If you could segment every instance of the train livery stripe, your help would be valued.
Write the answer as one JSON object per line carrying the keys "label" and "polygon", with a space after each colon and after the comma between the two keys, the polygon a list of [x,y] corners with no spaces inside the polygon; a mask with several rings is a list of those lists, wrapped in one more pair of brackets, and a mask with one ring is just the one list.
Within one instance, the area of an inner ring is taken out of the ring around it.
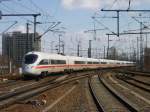
{"label": "train livery stripe", "polygon": [[34,68],[38,69],[45,68],[50,68],[61,67],[65,67],[65,65],[57,66],[53,66],[49,65],[47,66],[35,66]]}
{"label": "train livery stripe", "polygon": [[[40,66],[42,65],[36,66],[35,66],[32,68],[39,69],[50,68],[54,68],[58,67],[56,68],[69,67],[76,67],[89,66],[87,67],[96,66],[104,66],[106,64],[99,64],[101,65],[97,64],[92,64],[94,65],[90,64],[82,64],[84,65],[80,64],[75,64],[71,65],[44,65]],[[110,65],[111,65],[111,64],[110,63]],[[108,66],[108,65],[107,64],[107,66]]]}

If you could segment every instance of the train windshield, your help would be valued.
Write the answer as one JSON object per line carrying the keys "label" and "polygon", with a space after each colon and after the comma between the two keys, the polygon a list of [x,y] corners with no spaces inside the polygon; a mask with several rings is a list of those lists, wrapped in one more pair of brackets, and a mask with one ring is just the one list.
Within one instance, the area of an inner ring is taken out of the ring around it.
{"label": "train windshield", "polygon": [[25,56],[25,60],[24,63],[27,64],[32,64],[37,60],[38,56],[34,54],[30,54]]}

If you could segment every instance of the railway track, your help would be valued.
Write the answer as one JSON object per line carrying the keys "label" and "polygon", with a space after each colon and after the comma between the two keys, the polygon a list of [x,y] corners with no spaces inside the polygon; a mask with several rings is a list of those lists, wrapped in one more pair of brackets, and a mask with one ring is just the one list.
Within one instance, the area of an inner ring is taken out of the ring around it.
{"label": "railway track", "polygon": [[93,98],[93,99],[98,111],[103,112],[104,112],[104,109],[97,97],[94,91],[91,83],[91,79],[89,77],[88,83],[90,92]]}
{"label": "railway track", "polygon": [[[116,107],[115,106],[116,103],[117,105],[116,100],[120,103],[117,107],[121,107],[117,109],[120,111],[118,112],[122,111],[121,109],[126,112],[126,111],[137,112],[149,112],[150,108],[150,104],[149,95],[143,94],[140,90],[140,92],[134,87],[131,86],[131,87],[127,84],[120,82],[113,77],[114,75],[109,72],[107,74],[107,72],[100,75],[99,76],[99,83],[97,78],[94,80],[97,80],[93,86],[91,85],[93,84],[89,84],[90,88],[93,88],[89,90],[93,91],[92,92],[92,96],[94,97],[94,101],[99,102],[97,103],[96,103],[101,110],[99,111],[105,112],[109,111],[106,109],[110,108],[112,112],[111,106],[112,107]],[[99,84],[103,85],[103,87],[101,86],[100,88],[102,89],[97,89],[99,88],[98,85],[99,87],[98,83]],[[115,101],[110,98],[114,97],[113,99],[115,98]],[[88,82],[91,83],[91,81]],[[107,98],[104,97],[108,96],[107,97]],[[110,105],[113,104],[113,106]],[[124,107],[125,109],[122,108]],[[109,93],[110,95],[108,95]],[[109,96],[111,95],[111,97]]]}
{"label": "railway track", "polygon": [[121,94],[123,99],[126,99],[126,102],[129,102],[130,105],[131,103],[133,107],[137,109],[137,111],[144,111],[144,112],[149,110],[150,108],[150,100],[149,100],[150,98],[149,93],[141,90],[129,84],[124,82],[124,81],[119,80],[116,78],[115,77],[113,73],[111,76],[109,72],[108,74],[105,74],[107,75],[103,77],[104,81],[113,87],[117,92]]}
{"label": "railway track", "polygon": [[[43,79],[39,81],[38,82],[32,79],[24,80],[15,80],[0,84],[0,95],[1,95],[12,92],[12,91],[16,91],[21,88],[24,88],[29,86],[29,87],[40,82],[41,81],[46,80],[48,78],[49,81],[49,78],[56,79],[57,77],[64,76],[62,75],[57,75],[55,76],[50,76]],[[75,78],[77,74],[75,75],[73,75],[73,73],[68,75],[72,76],[71,77],[75,76]],[[81,72],[80,74],[82,74]],[[67,77],[67,74],[66,75]]]}
{"label": "railway track", "polygon": [[146,85],[150,85],[150,78],[146,77],[138,76],[134,76],[130,78],[133,78],[133,80],[137,80],[135,81],[140,82]]}
{"label": "railway track", "polygon": [[[126,82],[126,83],[131,85],[144,91],[149,92],[150,92],[150,83],[147,83],[143,81],[139,80],[127,75],[123,76],[125,75],[116,75],[116,76],[118,79],[123,81]],[[142,75],[141,78],[142,80]]]}
{"label": "railway track", "polygon": [[103,112],[113,111],[122,112],[122,111],[125,112],[131,111],[133,112],[137,112],[137,110],[131,106],[131,105],[124,101],[116,91],[102,80],[101,79],[100,77],[95,77],[95,79],[89,79],[89,85],[90,91],[91,93],[98,110],[98,111]]}
{"label": "railway track", "polygon": [[33,89],[36,88],[37,85],[43,84],[47,82],[55,80],[57,77],[49,77],[51,78],[46,78],[42,80],[37,82],[37,81],[32,80],[26,81],[20,81],[22,80],[16,81],[17,82],[10,84],[12,85],[5,85],[7,86],[3,85],[2,86],[0,89],[1,89],[0,100],[2,100],[4,96],[8,96],[8,97],[13,95],[14,93],[18,94],[24,92],[24,91],[28,91],[33,88]]}
{"label": "railway track", "polygon": [[150,75],[150,72],[142,71],[138,71],[130,70],[128,71],[136,74],[140,74],[143,75],[141,74]]}
{"label": "railway track", "polygon": [[103,76],[99,76],[99,78],[100,82],[104,85],[105,89],[106,87],[108,91],[112,94],[113,94],[113,95],[117,100],[118,98],[118,101],[122,104],[127,108],[128,108],[128,111],[134,112],[138,112],[139,110],[138,106],[137,106],[133,103],[126,97],[123,95],[116,89],[113,87],[115,86],[119,83],[115,82],[113,82],[112,86],[109,81],[109,84],[104,77],[103,79]]}
{"label": "railway track", "polygon": [[133,75],[141,76],[146,77],[150,77],[150,73],[141,72],[131,71],[119,70],[115,70],[115,72],[128,74]]}
{"label": "railway track", "polygon": [[150,86],[150,79],[148,77],[148,79],[141,76],[138,78],[134,76],[135,77],[129,77],[130,79],[134,81],[145,85]]}
{"label": "railway track", "polygon": [[31,87],[27,87],[14,92],[11,92],[7,94],[0,96],[0,109],[2,109],[14,104],[17,102],[28,99],[43,92],[48,90],[51,89],[61,86],[65,84],[67,84],[71,82],[76,81],[76,80],[84,78],[89,76],[89,74],[84,74],[80,76],[74,76],[67,78],[66,78],[59,80],[55,79],[57,80],[49,80],[42,82],[39,83],[33,86],[33,84]]}
{"label": "railway track", "polygon": [[5,84],[0,85],[0,95],[2,95],[11,91],[14,91],[20,88],[25,87],[29,85],[33,85],[35,83],[39,83],[32,80],[30,81],[24,81],[18,80],[20,81],[17,81]]}

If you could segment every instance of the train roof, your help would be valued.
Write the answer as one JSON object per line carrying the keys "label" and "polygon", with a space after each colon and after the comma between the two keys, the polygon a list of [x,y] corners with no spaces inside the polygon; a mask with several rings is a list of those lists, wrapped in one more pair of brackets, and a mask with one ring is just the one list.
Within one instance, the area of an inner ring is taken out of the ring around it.
{"label": "train roof", "polygon": [[94,62],[92,61],[98,62],[96,61],[104,62],[113,63],[111,62],[116,63],[134,63],[130,61],[123,61],[117,60],[105,59],[101,59],[87,58],[83,57],[71,56],[66,56],[58,54],[47,53],[43,52],[42,52],[33,51],[28,53],[25,55],[31,54],[35,54],[39,56],[43,56],[42,57],[55,59],[57,56],[57,59],[64,59],[71,58],[72,60],[83,61],[91,61]]}
{"label": "train roof", "polygon": [[35,54],[41,57],[50,58],[55,59],[57,56],[57,59],[66,59],[66,56],[61,55],[57,54],[52,54],[41,52],[34,52],[36,51],[27,53],[27,55],[30,54]]}
{"label": "train roof", "polygon": [[40,52],[32,51],[34,52],[30,52],[25,55],[31,54],[35,54],[39,56],[41,56],[47,58],[51,58],[55,59],[57,56],[57,59],[65,59],[69,57],[70,58],[73,60],[82,61],[100,61],[98,59],[90,58],[81,57],[73,56],[66,56],[58,54],[54,54],[48,53]]}

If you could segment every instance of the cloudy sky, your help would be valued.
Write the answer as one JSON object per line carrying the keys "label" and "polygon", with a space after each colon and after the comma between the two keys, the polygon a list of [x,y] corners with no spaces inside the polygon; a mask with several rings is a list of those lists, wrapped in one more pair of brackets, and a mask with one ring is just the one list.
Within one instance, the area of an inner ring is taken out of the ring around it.
{"label": "cloudy sky", "polygon": [[[93,38],[93,32],[85,33],[83,32],[87,30],[92,30],[95,23],[96,29],[102,29],[107,28],[107,30],[101,30],[97,32],[97,40],[93,40],[92,45],[93,49],[97,49],[99,53],[103,52],[103,48],[107,46],[107,38],[106,33],[116,32],[116,19],[110,18],[97,18],[99,23],[94,21],[91,17],[93,16],[100,17],[112,17],[116,16],[116,12],[101,12],[100,9],[125,9],[129,8],[129,0],[0,0],[0,9],[3,14],[25,13],[41,13],[43,16],[38,17],[38,21],[44,23],[37,25],[37,31],[41,34],[52,24],[49,22],[56,22],[61,21],[61,24],[55,28],[65,31],[66,33],[61,35],[64,41],[65,41],[66,51],[69,55],[75,55],[76,51],[77,45],[80,42],[82,49],[82,55],[86,55],[87,50],[88,46],[88,40]],[[0,20],[1,25],[0,30],[2,32],[10,26],[17,20],[19,22],[11,28],[9,32],[16,30],[20,30],[25,32],[25,25],[28,20],[32,21],[34,19],[31,17],[2,17],[1,22]],[[146,16],[150,16],[150,13],[141,13],[143,14],[136,13],[132,13],[126,12],[128,13],[120,13],[120,30],[121,32],[135,29],[139,29],[139,23],[132,18],[132,16],[140,16],[138,15]],[[132,35],[126,35],[119,38],[114,36],[111,37],[113,41],[111,42],[111,46],[116,45],[120,50],[132,48],[136,46],[136,37],[139,35],[130,36]],[[42,50],[46,52],[52,52],[51,48],[53,45],[53,50],[57,48],[55,47],[58,43],[58,34],[49,32],[42,39]],[[130,9],[149,9],[150,0],[131,0],[130,5]],[[147,19],[139,19],[139,21],[148,22],[144,24],[150,25],[148,17]],[[32,22],[30,28],[31,32],[33,28]],[[94,53],[97,50],[93,50]],[[131,43],[134,41],[134,44]],[[123,46],[122,48],[119,46]],[[133,39],[130,38],[133,37]]]}

